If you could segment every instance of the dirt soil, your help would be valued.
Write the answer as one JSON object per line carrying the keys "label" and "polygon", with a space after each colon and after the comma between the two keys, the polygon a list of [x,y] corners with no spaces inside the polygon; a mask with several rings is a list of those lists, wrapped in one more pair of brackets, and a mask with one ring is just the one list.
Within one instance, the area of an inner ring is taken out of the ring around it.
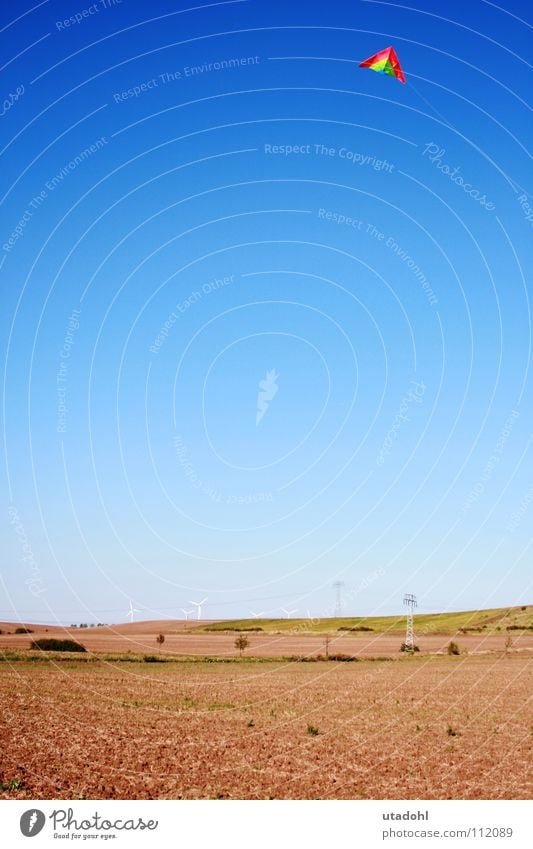
{"label": "dirt soil", "polygon": [[502,653],[475,657],[397,657],[396,661],[329,662],[135,663],[84,662],[76,659],[59,662],[4,662],[0,664],[0,797],[15,799],[145,798],[298,799],[494,799],[529,798],[532,790],[532,658],[518,653],[506,657]]}

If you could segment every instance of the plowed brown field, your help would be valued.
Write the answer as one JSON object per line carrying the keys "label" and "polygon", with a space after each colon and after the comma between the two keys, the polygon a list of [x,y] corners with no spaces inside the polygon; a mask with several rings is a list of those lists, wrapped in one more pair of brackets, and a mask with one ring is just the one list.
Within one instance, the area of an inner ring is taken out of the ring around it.
{"label": "plowed brown field", "polygon": [[[28,649],[31,640],[45,637],[72,638],[80,642],[91,652],[135,653],[159,653],[155,638],[159,632],[163,632],[165,640],[162,650],[163,655],[179,654],[194,657],[203,656],[234,657],[238,654],[234,645],[236,633],[202,633],[175,620],[156,622],[143,622],[98,628],[68,630],[60,627],[31,625],[33,634],[15,635],[13,623],[0,623],[0,649]],[[299,633],[247,633],[250,643],[245,654],[257,657],[285,657],[293,655],[314,656],[325,653],[324,635]],[[347,634],[335,633],[330,638],[329,651],[355,655],[359,657],[388,656],[397,658],[400,645],[404,637],[403,633]],[[416,640],[422,654],[444,652],[451,638],[458,642],[461,650],[473,653],[485,653],[504,650],[507,633],[499,634],[437,634],[417,635]],[[533,653],[533,633],[512,633],[513,652]]]}
{"label": "plowed brown field", "polygon": [[184,662],[159,664],[60,661],[0,663],[0,796],[7,798],[259,798],[426,798],[431,799],[528,798],[532,791],[531,765],[533,660],[520,653],[509,657],[497,654],[477,657],[420,657],[362,663],[245,661],[229,663]]}

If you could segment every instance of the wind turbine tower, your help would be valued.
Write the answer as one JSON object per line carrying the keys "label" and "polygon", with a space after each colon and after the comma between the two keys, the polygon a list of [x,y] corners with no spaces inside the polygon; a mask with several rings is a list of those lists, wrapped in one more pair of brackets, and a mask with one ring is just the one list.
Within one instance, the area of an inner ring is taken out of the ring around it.
{"label": "wind turbine tower", "polygon": [[131,600],[130,601],[129,605],[130,604],[128,613],[126,614],[128,615],[130,619],[130,623],[133,623],[134,619],[134,615],[136,612],[140,612],[141,611],[133,607],[133,604]]}
{"label": "wind turbine tower", "polygon": [[185,629],[187,626],[188,620],[190,615],[194,612],[194,609],[187,609],[181,608],[181,610],[185,617]]}
{"label": "wind turbine tower", "polygon": [[415,648],[414,627],[414,610],[417,606],[417,600],[415,595],[409,593],[404,595],[404,606],[406,606],[407,610],[406,636],[405,643],[406,651],[410,652],[414,652]]}
{"label": "wind turbine tower", "polygon": [[206,597],[199,602],[189,600],[189,604],[190,603],[197,608],[197,618],[198,620],[202,619],[202,605],[208,600],[207,597]]}

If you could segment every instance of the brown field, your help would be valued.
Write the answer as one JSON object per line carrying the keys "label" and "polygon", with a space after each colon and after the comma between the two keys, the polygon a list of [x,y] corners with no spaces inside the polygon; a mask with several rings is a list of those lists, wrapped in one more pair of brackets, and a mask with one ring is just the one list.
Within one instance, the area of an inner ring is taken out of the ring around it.
{"label": "brown field", "polygon": [[[253,661],[145,663],[82,659],[0,662],[0,797],[25,799],[134,798],[269,798],[342,799],[380,798],[475,799],[529,798],[532,788],[532,727],[531,704],[533,661],[527,652],[461,657],[433,656],[397,657],[396,662],[364,660],[358,663]],[[212,643],[195,643],[188,649],[213,652]],[[225,636],[214,636],[222,653],[229,650]]]}
{"label": "brown field", "polygon": [[[8,649],[28,649],[32,639],[44,637],[71,638],[80,642],[92,653],[160,653],[155,638],[161,631],[165,636],[165,642],[161,651],[162,655],[234,657],[238,654],[234,645],[236,633],[202,633],[190,622],[186,628],[184,622],[177,620],[142,622],[95,628],[69,630],[52,626],[28,625],[35,633],[16,635],[14,623],[0,623],[0,651]],[[246,656],[279,658],[297,655],[314,657],[325,652],[325,638],[323,634],[299,633],[294,633],[247,633],[251,645],[246,651]],[[404,633],[345,634],[332,632],[328,650],[363,657],[388,656],[397,657]],[[496,634],[437,634],[417,635],[416,641],[422,654],[445,652],[450,639],[455,639],[462,651],[475,655],[504,651],[507,632]],[[512,653],[533,654],[533,632],[525,633],[512,632]]]}

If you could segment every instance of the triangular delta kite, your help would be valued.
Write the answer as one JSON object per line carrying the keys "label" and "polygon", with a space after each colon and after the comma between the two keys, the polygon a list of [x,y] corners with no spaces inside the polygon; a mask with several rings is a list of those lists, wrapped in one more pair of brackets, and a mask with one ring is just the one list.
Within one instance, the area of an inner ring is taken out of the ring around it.
{"label": "triangular delta kite", "polygon": [[405,84],[405,78],[397,55],[393,47],[391,46],[372,56],[360,63],[359,67],[368,68],[377,72],[387,74],[396,77],[401,83]]}

